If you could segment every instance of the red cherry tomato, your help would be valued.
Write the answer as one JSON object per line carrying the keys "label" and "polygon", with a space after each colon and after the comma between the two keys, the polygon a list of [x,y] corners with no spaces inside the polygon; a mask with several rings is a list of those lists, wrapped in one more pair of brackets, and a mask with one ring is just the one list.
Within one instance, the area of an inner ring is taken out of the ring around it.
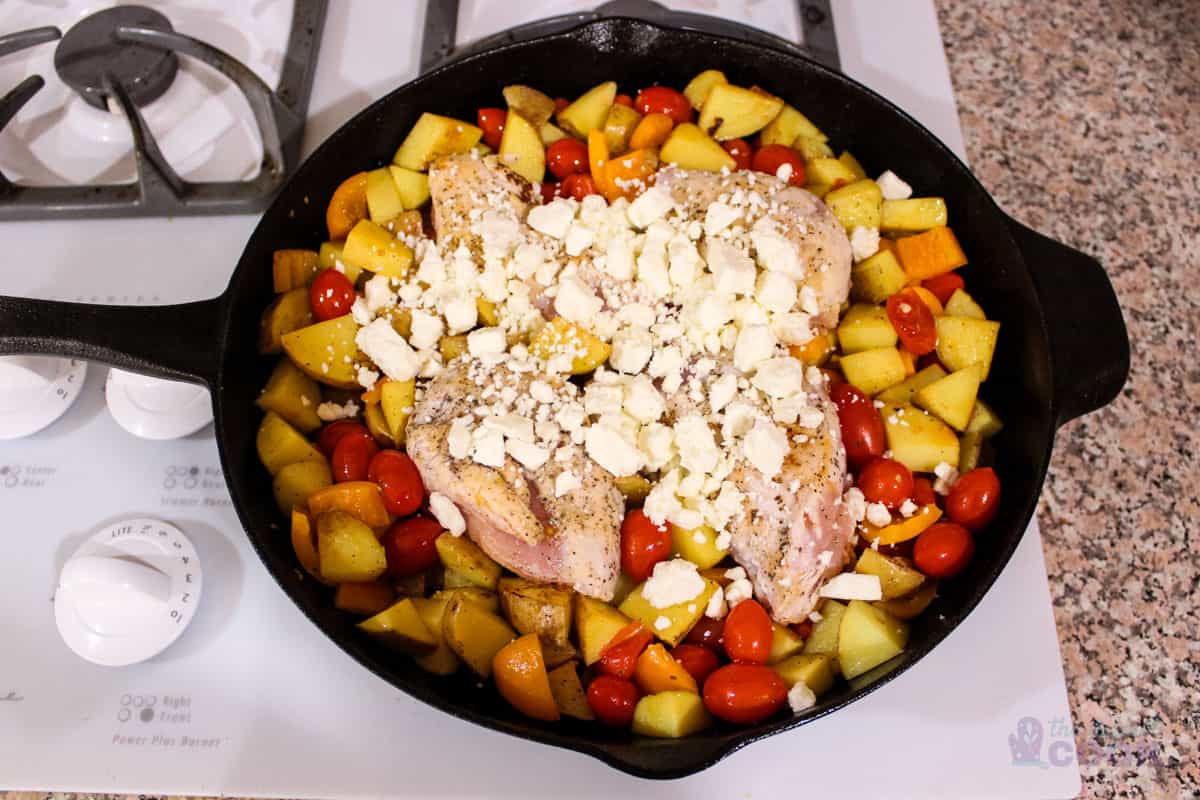
{"label": "red cherry tomato", "polygon": [[773,627],[769,615],[757,601],[751,598],[744,600],[731,610],[725,619],[724,636],[724,649],[731,660],[740,663],[763,664],[768,660],[773,643]]}
{"label": "red cherry tomato", "polygon": [[668,116],[677,123],[691,122],[693,115],[693,109],[690,102],[683,94],[672,88],[663,86],[654,86],[641,90],[634,102],[634,108],[644,115],[652,113],[661,113]]}
{"label": "red cherry tomato", "polygon": [[999,480],[992,468],[986,467],[972,470],[961,476],[951,488],[946,500],[946,514],[952,521],[960,524],[973,531],[983,528],[991,521],[998,509],[1001,488]]}
{"label": "red cherry tomato", "polygon": [[753,157],[753,147],[744,139],[737,138],[725,141],[722,144],[723,149],[735,159],[735,169],[742,170],[750,169]]}
{"label": "red cherry tomato", "polygon": [[578,173],[567,176],[561,183],[561,191],[563,196],[571,197],[577,200],[581,200],[588,195],[598,194],[598,188],[594,179],[589,173]]}
{"label": "red cherry tomato", "polygon": [[725,619],[714,619],[704,616],[694,625],[685,638],[686,642],[705,646],[715,651],[723,651],[723,639]]}
{"label": "red cherry tomato", "polygon": [[707,677],[721,665],[718,656],[710,649],[701,645],[685,643],[677,646],[672,650],[673,657],[677,659],[688,673],[695,679],[698,685],[702,685]]}
{"label": "red cherry tomato", "polygon": [[795,633],[803,639],[807,639],[811,635],[813,628],[813,624],[811,620],[806,619],[798,623],[791,624],[790,627]]}
{"label": "red cherry tomato", "polygon": [[420,574],[437,562],[438,558],[435,541],[444,531],[440,523],[426,517],[417,516],[397,521],[390,526],[380,539],[385,551],[387,566],[387,573],[390,577],[399,578]]}
{"label": "red cherry tomato", "polygon": [[587,147],[581,140],[570,138],[564,138],[553,143],[546,149],[546,166],[553,175],[561,180],[572,174],[583,173],[589,170]]}
{"label": "red cherry tomato", "polygon": [[844,383],[831,386],[830,395],[837,408],[844,447],[851,465],[856,467],[882,455],[886,448],[886,433],[881,416],[869,397],[851,384]]}
{"label": "red cherry tomato", "polygon": [[804,161],[798,152],[792,148],[781,144],[764,145],[753,155],[751,168],[756,171],[776,175],[782,165],[787,164],[791,166],[791,172],[787,180],[790,185],[803,187],[806,179]]}
{"label": "red cherry tomato", "polygon": [[385,507],[389,512],[398,516],[407,516],[416,512],[424,502],[425,491],[420,474],[411,458],[401,451],[389,449],[380,451],[372,459],[368,468],[368,480],[376,483],[380,486],[382,497]]}
{"label": "red cherry tomato", "polygon": [[771,668],[761,664],[729,664],[718,669],[708,676],[703,688],[703,700],[710,713],[725,721],[741,724],[752,724],[762,721],[776,713],[785,704],[788,689],[781,677]]}
{"label": "red cherry tomato", "polygon": [[564,109],[570,105],[570,101],[567,99],[562,97],[558,97],[554,99],[555,110],[556,112],[560,111]]}
{"label": "red cherry tomato", "polygon": [[600,672],[628,679],[634,675],[637,659],[654,638],[653,634],[638,622],[634,621],[623,627],[601,651],[601,656],[596,665]]}
{"label": "red cherry tomato", "polygon": [[912,497],[915,503],[920,506],[929,505],[937,505],[937,495],[933,487],[932,482],[927,478],[919,477],[914,479]]}
{"label": "red cherry tomato", "polygon": [[369,465],[379,448],[373,437],[365,431],[361,433],[352,432],[342,437],[335,446],[330,460],[330,464],[334,482],[362,481],[367,479]]}
{"label": "red cherry tomato", "polygon": [[542,203],[545,204],[551,202],[554,198],[563,196],[562,187],[561,183],[550,181],[545,181],[540,184],[540,191]]}
{"label": "red cherry tomato", "polygon": [[913,550],[913,560],[918,569],[929,577],[940,579],[952,577],[957,574],[967,565],[974,553],[974,544],[970,534],[966,528],[954,522],[938,522],[928,528],[917,537]]}
{"label": "red cherry tomato", "polygon": [[621,105],[633,108],[633,99],[627,94],[618,94],[614,99],[614,104]]}
{"label": "red cherry tomato", "polygon": [[927,279],[922,282],[922,286],[934,294],[944,306],[956,290],[965,288],[965,283],[962,277],[955,272],[948,272]]}
{"label": "red cherry tomato", "polygon": [[355,299],[354,286],[345,275],[335,269],[324,269],[314,279],[309,290],[310,307],[315,320],[324,321],[348,314]]}
{"label": "red cherry tomato", "polygon": [[862,470],[858,478],[857,484],[867,501],[882,503],[890,509],[898,508],[912,495],[914,480],[911,471],[904,465],[892,459],[878,458],[868,463]]}
{"label": "red cherry tomato", "polygon": [[924,355],[933,351],[937,342],[937,334],[933,313],[916,292],[910,288],[906,288],[888,298],[886,305],[888,318],[905,348],[917,355]]}
{"label": "red cherry tomato", "polygon": [[494,150],[499,149],[506,120],[507,112],[502,108],[480,108],[477,113],[477,126],[483,130],[483,141]]}
{"label": "red cherry tomato", "polygon": [[649,578],[655,565],[669,556],[671,548],[671,535],[668,525],[655,526],[640,508],[628,513],[621,527],[621,568],[634,580],[640,582]]}
{"label": "red cherry tomato", "polygon": [[316,442],[318,448],[327,458],[331,457],[336,444],[346,435],[357,430],[366,435],[370,435],[366,427],[352,419],[343,419],[329,423],[321,429]]}
{"label": "red cherry tomato", "polygon": [[631,724],[639,697],[638,689],[631,681],[611,675],[599,675],[590,684],[587,691],[587,702],[594,715],[601,723],[613,727],[626,727]]}

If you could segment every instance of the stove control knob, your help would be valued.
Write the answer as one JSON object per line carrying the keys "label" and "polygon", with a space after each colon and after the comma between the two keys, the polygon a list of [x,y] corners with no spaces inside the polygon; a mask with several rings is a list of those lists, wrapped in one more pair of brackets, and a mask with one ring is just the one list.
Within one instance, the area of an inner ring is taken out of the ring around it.
{"label": "stove control knob", "polygon": [[152,519],[132,519],[112,524],[88,539],[63,566],[54,600],[56,624],[64,641],[77,655],[98,665],[121,666],[144,661],[164,650],[181,634],[193,617],[201,594],[202,572],[194,547],[181,531],[170,524]]}
{"label": "stove control knob", "polygon": [[146,439],[161,440],[181,438],[199,430],[212,420],[210,395],[204,387],[194,384],[160,379],[116,369],[111,369],[106,382],[106,398],[109,411],[119,424],[129,432]]}
{"label": "stove control knob", "polygon": [[0,440],[14,439],[30,435],[48,426],[68,410],[77,398],[83,385],[86,373],[86,363],[79,360],[40,356],[0,356]]}

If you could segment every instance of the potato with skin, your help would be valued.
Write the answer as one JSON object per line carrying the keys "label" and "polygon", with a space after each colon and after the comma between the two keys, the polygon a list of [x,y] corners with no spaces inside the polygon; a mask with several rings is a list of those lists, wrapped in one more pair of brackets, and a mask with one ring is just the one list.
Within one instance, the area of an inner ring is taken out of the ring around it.
{"label": "potato with skin", "polygon": [[622,628],[630,622],[629,617],[607,603],[579,594],[575,594],[575,626],[579,643],[582,650],[585,664],[589,666],[599,660],[602,650]]}
{"label": "potato with skin", "polygon": [[834,659],[832,666],[837,671],[836,659],[838,647],[838,642],[841,620],[846,610],[846,604],[831,600],[825,600],[818,609],[823,618],[815,623],[811,633],[804,643],[803,654],[824,654]]}
{"label": "potato with skin", "polygon": [[[390,165],[389,170],[399,198],[402,208],[406,211],[417,209],[424,205],[430,198],[428,179],[426,174],[395,165]],[[409,232],[415,234],[421,232],[419,228],[416,232]]]}
{"label": "potato with skin", "polygon": [[361,220],[348,234],[343,251],[342,261],[374,273],[396,278],[405,278],[412,263],[414,256],[412,249],[391,232],[371,220]]}
{"label": "potato with skin", "polygon": [[992,437],[1003,429],[1003,423],[992,408],[982,399],[977,398],[972,414],[966,429],[966,433],[977,433],[985,439]]}
{"label": "potato with skin", "polygon": [[584,720],[593,720],[594,716],[587,702],[586,695],[577,673],[577,662],[572,661],[563,664],[551,670],[548,675],[551,691],[561,714]]}
{"label": "potato with skin", "polygon": [[591,131],[602,128],[609,110],[614,103],[617,91],[617,84],[612,80],[593,87],[556,114],[557,125],[577,138],[586,138]]}
{"label": "potato with skin", "polygon": [[444,615],[449,603],[447,597],[413,597],[412,601],[421,620],[432,634],[436,642],[435,648],[430,652],[418,655],[414,659],[419,666],[426,671],[438,675],[447,675],[455,673],[461,663],[445,641],[443,634]]}
{"label": "potato with skin", "polygon": [[981,382],[982,368],[978,363],[958,370],[918,390],[913,397],[915,404],[935,415],[960,432],[964,430],[969,423]]}
{"label": "potato with skin", "polygon": [[906,645],[909,632],[907,624],[893,617],[882,609],[860,600],[853,600],[849,604],[839,626],[838,661],[843,674],[849,680],[876,667],[901,653]]}
{"label": "potato with skin", "polygon": [[800,653],[772,665],[775,670],[790,688],[798,682],[803,682],[817,697],[829,691],[833,686],[836,672],[834,659],[830,655],[814,653]]}
{"label": "potato with skin", "polygon": [[459,597],[467,601],[476,603],[486,610],[498,614],[500,610],[500,602],[496,592],[491,591],[471,586],[465,587],[452,587],[439,590],[432,595],[433,599],[443,599],[448,603]]}
{"label": "potato with skin", "polygon": [[302,461],[312,461],[327,463],[324,455],[298,431],[273,411],[268,411],[260,424],[256,437],[256,448],[260,460],[272,476],[276,475],[282,468],[292,463]]}
{"label": "potato with skin", "polygon": [[358,389],[356,362],[360,355],[355,339],[358,327],[349,314],[300,328],[282,336],[282,348],[300,369],[318,382],[341,389]]}
{"label": "potato with skin", "polygon": [[936,350],[939,360],[953,372],[975,364],[981,365],[982,370],[982,379],[986,380],[989,373],[1001,323],[993,321],[949,316],[942,316],[935,319],[938,338]]}
{"label": "potato with skin", "polygon": [[281,358],[274,369],[265,386],[255,402],[258,407],[265,411],[273,411],[302,432],[310,433],[320,427],[322,423],[316,411],[321,401],[320,388],[314,380],[305,374],[287,358]]}
{"label": "potato with skin", "polygon": [[497,587],[502,568],[477,545],[465,536],[441,535],[434,541],[441,562],[447,571],[453,571],[465,577],[471,585],[484,589],[493,590]]}
{"label": "potato with skin", "polygon": [[889,556],[870,549],[865,549],[854,568],[857,573],[879,576],[883,600],[890,600],[913,592],[924,583],[925,577],[920,571],[915,569],[908,560],[898,556]]}
{"label": "potato with skin", "polygon": [[415,655],[426,654],[436,649],[436,639],[423,622],[411,598],[405,598],[358,624],[358,627],[386,645],[398,651]]}
{"label": "potato with skin", "polygon": [[517,113],[532,124],[536,128],[548,122],[555,110],[554,100],[543,92],[528,86],[519,84],[505,86],[502,93],[509,111]]}
{"label": "potato with skin", "polygon": [[900,383],[880,393],[876,398],[880,401],[897,405],[910,405],[916,392],[948,374],[940,365],[935,363],[930,365],[910,376]]}
{"label": "potato with skin", "polygon": [[652,487],[648,479],[639,474],[620,477],[615,479],[616,486],[628,503],[642,503],[648,495]]}
{"label": "potato with skin", "polygon": [[687,691],[667,691],[642,697],[635,708],[632,730],[635,734],[660,738],[682,738],[703,730],[712,724],[712,719],[698,694]]}
{"label": "potato with skin", "polygon": [[886,600],[877,601],[873,604],[887,612],[898,620],[909,620],[918,616],[926,610],[936,596],[937,585],[936,581],[926,580],[920,587],[913,592],[904,596]]}
{"label": "potato with skin", "polygon": [[632,108],[624,105],[614,103],[607,114],[603,127],[611,156],[615,157],[630,149],[631,138],[643,116]]}
{"label": "potato with skin", "polygon": [[573,606],[572,592],[521,578],[507,577],[499,580],[498,591],[504,613],[518,632],[523,634],[536,633],[546,642],[564,645],[568,642],[571,627]]}
{"label": "potato with skin", "polygon": [[332,583],[372,581],[381,576],[387,567],[385,551],[371,528],[345,511],[332,511],[317,515],[317,543],[320,568],[322,577]]}
{"label": "potato with skin", "polygon": [[431,162],[440,156],[467,152],[482,138],[482,130],[474,125],[452,118],[426,112],[417,120],[392,160],[397,165],[414,171],[423,172],[427,170]]}
{"label": "potato with skin", "polygon": [[292,289],[307,286],[320,268],[319,254],[315,251],[303,249],[281,249],[273,252],[272,263],[273,284],[276,293],[282,293]]}
{"label": "potato with skin", "polygon": [[284,336],[296,330],[301,329],[312,324],[312,316],[308,289],[304,286],[287,291],[280,295],[265,309],[260,322],[258,351],[261,355],[282,353]]}
{"label": "potato with skin", "polygon": [[290,514],[293,508],[305,506],[308,497],[314,493],[333,484],[329,465],[325,461],[305,460],[285,465],[275,474],[273,482],[273,493],[280,510],[286,514]]}
{"label": "potato with skin", "polygon": [[903,289],[907,284],[908,278],[899,262],[891,250],[881,250],[852,267],[851,280],[851,294],[854,299],[868,303],[875,304],[884,302],[887,298]]}
{"label": "potato with skin", "polygon": [[773,633],[771,650],[766,663],[773,665],[801,652],[804,646],[804,639],[789,627],[772,622]]}
{"label": "potato with skin", "polygon": [[392,219],[404,210],[398,189],[388,168],[386,167],[367,172],[367,186],[366,190],[368,214],[371,222],[381,225]]}
{"label": "potato with skin", "polygon": [[401,381],[388,380],[382,383],[380,399],[380,406],[392,438],[397,446],[404,445],[407,422],[415,405],[415,380]]}
{"label": "potato with skin", "polygon": [[363,421],[372,437],[381,448],[393,448],[397,445],[392,436],[391,430],[387,422],[382,409],[379,403],[367,403],[364,408]]}
{"label": "potato with skin", "polygon": [[953,430],[939,419],[913,406],[900,406],[887,404],[881,411],[888,443],[894,459],[901,462],[912,471],[931,473],[939,463],[957,464],[959,459],[959,441]]}
{"label": "potato with skin", "polygon": [[[824,201],[848,233],[858,227],[878,228],[880,223],[880,212],[882,201],[882,193],[877,183],[870,179],[855,180],[831,191],[825,196]],[[853,178],[853,172],[846,168],[849,175]],[[838,163],[846,166],[839,159]]]}
{"label": "potato with skin", "polygon": [[[704,589],[696,598],[661,609],[656,608],[643,596],[644,583],[635,588],[621,604],[620,611],[630,618],[639,621],[659,639],[673,647],[681,641],[701,617],[710,598],[717,588],[717,583],[706,579]],[[659,628],[655,623],[660,617],[665,617],[670,623],[664,628]]]}
{"label": "potato with skin", "polygon": [[773,120],[766,125],[760,135],[762,145],[779,144],[793,147],[798,137],[806,137],[823,143],[829,138],[814,124],[800,112],[792,106],[785,104]]}
{"label": "potato with skin", "polygon": [[460,595],[450,601],[443,618],[443,636],[450,649],[480,677],[485,679],[491,676],[495,654],[518,637],[505,620],[476,603]]}
{"label": "potato with skin", "polygon": [[711,88],[700,111],[698,126],[719,141],[748,136],[765,127],[779,114],[783,106],[782,100],[767,93],[719,82]]}
{"label": "potato with skin", "polygon": [[734,159],[722,148],[720,144],[696,125],[691,123],[682,123],[675,126],[661,148],[660,157],[662,162],[675,165],[682,169],[719,172],[723,169],[733,170],[737,167]]}
{"label": "potato with skin", "polygon": [[545,178],[545,150],[536,127],[518,113],[510,112],[507,117],[498,152],[499,162],[532,183],[539,183]]}
{"label": "potato with skin", "polygon": [[686,86],[683,93],[695,110],[699,112],[714,86],[728,83],[726,76],[720,70],[711,69],[703,71],[694,77]]}

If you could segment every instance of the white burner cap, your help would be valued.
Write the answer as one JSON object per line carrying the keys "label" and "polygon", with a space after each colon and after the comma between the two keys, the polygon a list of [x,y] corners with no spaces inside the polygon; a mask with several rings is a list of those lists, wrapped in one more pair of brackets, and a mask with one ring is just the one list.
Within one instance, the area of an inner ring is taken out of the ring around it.
{"label": "white burner cap", "polygon": [[210,395],[203,386],[160,379],[116,369],[111,369],[106,384],[106,399],[110,413],[123,428],[139,437],[156,440],[176,439],[193,433],[208,424],[212,419]]}
{"label": "white burner cap", "polygon": [[54,600],[55,619],[59,632],[70,649],[85,660],[105,666],[122,666],[141,662],[159,653],[175,641],[193,618],[203,589],[201,568],[194,546],[178,528],[159,520],[140,518],[114,523],[88,539],[63,566]]}
{"label": "white burner cap", "polygon": [[86,375],[86,363],[79,360],[40,356],[0,356],[0,440],[14,439],[30,435],[48,426],[68,410],[78,396]]}

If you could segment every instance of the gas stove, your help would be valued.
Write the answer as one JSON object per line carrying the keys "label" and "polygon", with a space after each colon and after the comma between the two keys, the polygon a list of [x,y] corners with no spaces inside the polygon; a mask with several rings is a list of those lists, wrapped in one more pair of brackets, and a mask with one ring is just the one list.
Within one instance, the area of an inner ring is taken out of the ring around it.
{"label": "gas stove", "polygon": [[[849,708],[797,730],[751,745],[698,776],[663,784],[637,781],[587,758],[472,727],[408,698],[349,660],[321,636],[270,579],[242,534],[222,477],[202,390],[155,382],[82,362],[9,358],[0,362],[0,502],[8,524],[0,538],[0,562],[9,565],[0,592],[0,788],[93,792],[350,798],[380,795],[526,797],[607,797],[632,791],[649,796],[774,796],[795,787],[853,797],[1069,797],[1080,791],[1075,763],[1016,766],[1010,742],[1019,720],[1038,719],[1047,731],[1041,754],[1070,735],[1070,720],[1038,528],[1033,524],[1003,575],[971,617],[920,665]],[[256,219],[249,214],[206,217],[45,220],[0,223],[10,257],[0,260],[0,292],[41,298],[141,305],[209,298],[222,291]],[[358,110],[436,61],[504,30],[556,15],[588,13],[592,3],[555,0],[519,4],[432,1],[406,4],[403,16],[377,3],[330,3],[320,38],[301,148],[305,154]],[[800,43],[897,102],[962,155],[962,139],[933,6],[923,0],[882,5],[866,0],[835,1],[823,20],[812,16],[810,3],[693,0],[666,5],[721,16]],[[262,0],[212,11],[189,2],[152,2],[175,29],[234,55],[270,86],[277,86],[294,16],[305,4]],[[97,653],[56,624],[56,587],[66,585],[75,603],[107,558],[124,552],[154,564],[163,578],[121,573],[105,579],[135,588],[123,619],[137,647]],[[95,147],[108,165],[84,167],[81,150],[39,138],[36,150],[20,151],[12,132],[36,130],[37,97],[0,134],[0,169],[10,177],[35,175],[31,164],[47,165],[63,186],[133,179],[132,145]],[[73,23],[99,8],[15,1],[0,6],[0,32]],[[191,143],[186,147],[198,161],[170,161],[188,179],[246,178],[247,162],[217,156],[225,146]],[[49,42],[0,61],[0,87],[15,86],[29,74],[44,74],[48,93],[58,79]],[[124,117],[95,107],[62,85],[61,96],[128,132]],[[154,128],[153,105],[170,96],[190,67],[184,56],[169,90],[140,108]],[[210,128],[214,141],[247,128],[219,123]]]}

